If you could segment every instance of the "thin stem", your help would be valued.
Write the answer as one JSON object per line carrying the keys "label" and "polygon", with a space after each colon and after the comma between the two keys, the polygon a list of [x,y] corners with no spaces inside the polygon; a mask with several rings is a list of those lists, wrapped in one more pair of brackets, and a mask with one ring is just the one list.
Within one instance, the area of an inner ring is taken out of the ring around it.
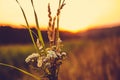
{"label": "thin stem", "polygon": [[59,4],[57,12],[57,22],[56,35],[56,49],[58,49],[58,45],[59,33],[59,22],[60,10],[61,0],[59,0]]}
{"label": "thin stem", "polygon": [[38,52],[38,49],[36,44],[31,30],[29,24],[27,20],[27,18],[23,9],[18,1],[18,0],[15,1],[18,3],[18,4],[23,14],[26,24],[28,28],[28,30],[30,34],[30,36],[32,40],[34,46],[37,52]]}
{"label": "thin stem", "polygon": [[15,69],[19,71],[32,77],[36,79],[37,80],[42,80],[40,78],[24,70],[11,65],[3,63],[0,63],[0,65],[8,67]]}
{"label": "thin stem", "polygon": [[[31,0],[32,5],[34,13],[35,20],[37,28],[38,36],[41,43],[43,47],[44,51],[45,51],[45,46],[44,41],[42,35],[42,34],[39,28],[39,24],[37,14],[34,7],[33,0]],[[46,53],[47,52],[45,52],[45,53]]]}

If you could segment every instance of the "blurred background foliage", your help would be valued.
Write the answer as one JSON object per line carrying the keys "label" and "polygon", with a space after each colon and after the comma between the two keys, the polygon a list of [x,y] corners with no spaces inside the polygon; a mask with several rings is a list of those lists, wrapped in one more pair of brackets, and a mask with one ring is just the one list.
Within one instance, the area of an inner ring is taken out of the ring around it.
{"label": "blurred background foliage", "polygon": [[[67,52],[68,54],[67,58],[63,62],[62,67],[61,65],[59,76],[59,80],[120,80],[120,37],[118,31],[110,31],[110,29],[107,33],[105,30],[102,30],[102,32],[98,32],[97,30],[97,33],[93,31],[88,31],[89,33],[89,35],[87,35],[87,33],[82,34],[80,38],[79,38],[75,36],[79,34],[78,33],[71,36],[67,32],[66,35],[69,35],[68,39],[63,39],[66,37],[62,37],[64,46],[63,45],[63,50]],[[27,64],[25,62],[25,58],[30,54],[34,52],[35,52],[35,50],[32,44],[9,44],[3,45],[4,44],[0,45],[0,62],[10,64],[30,72],[36,75],[36,76],[40,76],[40,74],[39,70],[34,69]],[[0,66],[0,80],[35,80],[30,77],[14,69],[8,67]],[[117,32],[117,36],[115,33],[113,35],[113,32]],[[66,36],[61,33],[62,35],[60,36]],[[93,32],[95,33],[93,34],[92,32]]]}

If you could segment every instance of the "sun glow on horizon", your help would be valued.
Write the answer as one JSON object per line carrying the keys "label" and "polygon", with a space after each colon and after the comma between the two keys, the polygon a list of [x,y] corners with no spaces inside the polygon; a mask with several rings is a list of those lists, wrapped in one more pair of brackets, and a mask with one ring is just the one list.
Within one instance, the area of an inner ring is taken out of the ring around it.
{"label": "sun glow on horizon", "polygon": [[[111,24],[120,23],[120,0],[66,0],[66,4],[62,11],[61,10],[60,22],[60,26],[61,30],[68,30],[72,32],[75,32],[85,30],[93,27],[93,25],[95,26]],[[18,5],[15,0],[7,0],[7,2],[4,0],[0,0],[0,24],[8,24],[15,25],[19,27],[21,25],[25,25],[25,21],[21,11]],[[46,0],[40,1],[42,0],[35,0],[34,3],[37,14],[39,18],[39,20],[38,18],[41,27],[46,28],[48,23],[48,17],[47,6],[49,2],[51,3],[52,15],[55,15],[57,7],[58,2],[55,0]],[[35,26],[35,23],[33,11],[32,7],[30,3],[30,0],[19,0],[22,6],[25,11],[26,15],[31,26]]]}

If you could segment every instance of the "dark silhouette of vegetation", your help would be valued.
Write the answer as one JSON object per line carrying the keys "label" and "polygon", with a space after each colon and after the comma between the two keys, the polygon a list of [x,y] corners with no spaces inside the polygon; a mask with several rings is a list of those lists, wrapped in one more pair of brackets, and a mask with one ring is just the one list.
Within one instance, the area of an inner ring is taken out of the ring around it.
{"label": "dark silhouette of vegetation", "polygon": [[[119,37],[120,35],[120,26],[115,26],[117,27],[107,28],[97,29],[93,29],[83,32],[74,33],[66,31],[60,31],[60,36],[62,39],[63,40],[79,39],[83,39],[81,38],[86,39],[84,38],[88,39],[97,40],[110,37],[113,36]],[[30,36],[28,33],[28,30],[26,29],[20,29],[12,28],[9,26],[1,26],[0,29],[0,44],[27,44],[32,43]],[[42,31],[43,39],[46,41],[44,42],[48,42],[47,31],[45,30]],[[32,29],[36,34],[37,32],[33,27]],[[34,34],[35,40],[36,38]]]}

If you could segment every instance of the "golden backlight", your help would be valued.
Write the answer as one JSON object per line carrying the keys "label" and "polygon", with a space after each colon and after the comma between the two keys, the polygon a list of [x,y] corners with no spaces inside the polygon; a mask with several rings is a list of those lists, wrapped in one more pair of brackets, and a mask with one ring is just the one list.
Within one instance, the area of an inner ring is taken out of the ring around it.
{"label": "golden backlight", "polygon": [[[111,24],[116,24],[120,23],[120,0],[66,0],[66,5],[62,11],[61,14],[60,21],[60,25],[62,30],[68,30],[74,32],[76,32],[80,30],[85,30],[90,28],[94,26],[92,25],[97,26]],[[25,25],[25,21],[21,11],[17,3],[16,4],[16,0],[0,0],[0,23],[3,24],[9,24],[18,26],[22,24]],[[52,15],[54,16],[56,12],[57,6],[59,0],[34,0],[34,4],[35,4],[36,11],[39,17],[39,22],[41,27],[42,26],[47,26],[48,22],[48,17],[47,6],[49,2],[51,3],[52,13],[53,11]],[[30,0],[19,0],[21,4],[24,9],[27,16],[29,22],[32,26],[35,25],[34,15],[33,12],[32,7],[30,3]],[[46,27],[42,27],[44,28]]]}

